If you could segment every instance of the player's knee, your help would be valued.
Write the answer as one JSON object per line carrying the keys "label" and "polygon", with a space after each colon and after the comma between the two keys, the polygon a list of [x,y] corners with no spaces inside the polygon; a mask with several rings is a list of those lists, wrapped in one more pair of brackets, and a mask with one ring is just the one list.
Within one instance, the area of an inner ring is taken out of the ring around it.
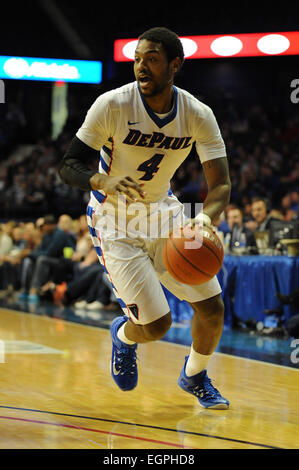
{"label": "player's knee", "polygon": [[161,339],[167,332],[170,328],[172,321],[170,312],[159,319],[146,325],[143,325],[143,330],[146,337],[149,341],[153,341]]}
{"label": "player's knee", "polygon": [[219,295],[203,301],[193,304],[193,309],[194,307],[195,314],[199,314],[201,317],[205,317],[211,321],[218,321],[223,318],[224,314],[224,304],[220,294]]}
{"label": "player's knee", "polygon": [[211,309],[215,314],[216,315],[222,317],[224,314],[224,304],[222,299],[220,295],[216,297],[212,303],[212,307]]}

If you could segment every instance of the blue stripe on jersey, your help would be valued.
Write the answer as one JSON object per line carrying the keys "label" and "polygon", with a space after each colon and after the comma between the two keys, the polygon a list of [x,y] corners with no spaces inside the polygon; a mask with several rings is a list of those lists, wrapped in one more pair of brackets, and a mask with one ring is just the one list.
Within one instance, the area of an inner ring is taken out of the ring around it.
{"label": "blue stripe on jersey", "polygon": [[102,168],[106,174],[108,174],[109,168],[108,164],[107,164],[102,156],[100,157],[100,161]]}
{"label": "blue stripe on jersey", "polygon": [[103,194],[98,191],[94,190],[93,192],[92,190],[92,193],[94,196],[98,201],[98,202],[103,203],[106,198],[106,195]]}
{"label": "blue stripe on jersey", "polygon": [[110,157],[112,156],[112,150],[107,147],[108,146],[103,145],[103,146],[102,148],[105,153]]}

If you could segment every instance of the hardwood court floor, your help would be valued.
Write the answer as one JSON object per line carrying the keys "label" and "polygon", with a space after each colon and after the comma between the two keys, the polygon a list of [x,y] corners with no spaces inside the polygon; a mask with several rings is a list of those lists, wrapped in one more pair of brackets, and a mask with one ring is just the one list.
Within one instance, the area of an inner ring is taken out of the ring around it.
{"label": "hardwood court floor", "polygon": [[0,364],[0,449],[28,448],[33,449],[173,449],[177,448],[216,449],[229,449],[298,448],[299,421],[298,370],[242,358],[216,353],[209,366],[209,375],[216,380],[216,387],[232,402],[229,410],[206,410],[200,407],[196,399],[182,391],[177,385],[177,379],[189,348],[163,341],[139,346],[139,382],[137,388],[130,392],[120,392],[110,376],[110,363],[111,343],[109,330],[81,325],[53,318],[8,310],[0,309],[0,340],[5,341],[5,363]]}

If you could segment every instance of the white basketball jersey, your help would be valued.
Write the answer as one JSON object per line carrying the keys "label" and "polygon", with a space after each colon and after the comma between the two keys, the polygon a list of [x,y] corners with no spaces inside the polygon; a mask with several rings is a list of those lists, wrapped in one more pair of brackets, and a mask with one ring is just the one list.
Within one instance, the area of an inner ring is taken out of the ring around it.
{"label": "white basketball jersey", "polygon": [[[143,189],[147,195],[145,200],[140,200],[144,203],[149,203],[161,201],[169,194],[170,186],[170,181],[177,169],[187,157],[194,142],[201,162],[226,156],[225,146],[215,117],[211,109],[186,91],[174,86],[174,101],[172,111],[162,117],[153,112],[146,102],[139,89],[137,81],[113,90],[105,93],[96,100],[89,110],[82,126],[76,134],[79,139],[92,148],[100,151],[99,172],[114,176],[130,176],[144,185]],[[97,211],[96,206],[107,202],[116,203],[116,196],[106,195],[103,191],[92,191],[91,204]]]}

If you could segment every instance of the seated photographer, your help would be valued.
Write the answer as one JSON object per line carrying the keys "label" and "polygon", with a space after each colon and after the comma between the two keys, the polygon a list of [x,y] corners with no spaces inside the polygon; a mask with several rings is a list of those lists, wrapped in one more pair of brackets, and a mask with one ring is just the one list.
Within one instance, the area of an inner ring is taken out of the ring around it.
{"label": "seated photographer", "polygon": [[268,208],[268,204],[266,199],[258,197],[252,198],[251,211],[251,215],[253,220],[246,222],[246,227],[253,231],[265,231],[270,229],[271,223],[273,221],[280,220],[272,216]]}
{"label": "seated photographer", "polygon": [[224,241],[227,251],[232,252],[239,252],[243,251],[250,254],[257,254],[258,252],[257,246],[254,234],[252,231],[243,224],[243,214],[241,210],[237,207],[231,207],[227,212],[227,223],[229,227],[229,232],[225,234]]}

